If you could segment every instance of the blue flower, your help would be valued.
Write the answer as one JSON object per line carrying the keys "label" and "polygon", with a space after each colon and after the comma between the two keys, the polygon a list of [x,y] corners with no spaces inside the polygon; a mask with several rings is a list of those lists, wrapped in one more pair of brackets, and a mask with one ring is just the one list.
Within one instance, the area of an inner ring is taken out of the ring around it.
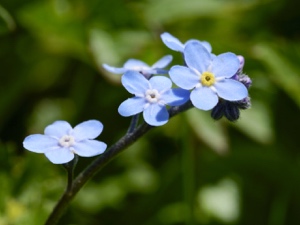
{"label": "blue flower", "polygon": [[184,47],[190,42],[197,42],[201,44],[210,52],[212,51],[212,47],[211,46],[208,42],[204,41],[194,40],[196,39],[191,39],[184,44],[181,42],[176,38],[170,34],[166,32],[162,34],[161,33],[161,38],[165,45],[169,48],[175,51],[182,52],[184,51]]}
{"label": "blue flower", "polygon": [[144,62],[136,59],[130,59],[124,64],[122,68],[118,68],[110,66],[106,64],[103,64],[103,67],[108,71],[112,73],[121,74],[123,74],[128,71],[136,71],[142,74],[147,78],[154,74],[165,74],[169,71],[163,69],[169,65],[173,58],[171,55],[166,55],[159,60],[151,66],[151,67]]}
{"label": "blue flower", "polygon": [[96,120],[90,120],[81,123],[76,126],[73,129],[68,122],[64,121],[57,121],[50,125],[46,127],[44,131],[44,135],[40,134],[35,134],[27,136],[24,140],[23,144],[24,148],[30,151],[37,153],[44,153],[47,158],[54,164],[62,164],[66,163],[70,161],[74,158],[74,154],[84,157],[89,157],[94,156],[100,154],[104,152],[107,146],[105,143],[95,140],[91,140],[99,136],[103,129],[102,123]]}
{"label": "blue flower", "polygon": [[231,53],[224,53],[217,56],[212,56],[203,45],[196,42],[190,42],[185,46],[184,53],[185,61],[188,67],[182,66],[173,66],[169,72],[171,78],[176,85],[184,89],[192,90],[190,98],[194,106],[203,110],[209,110],[216,106],[220,98],[231,101],[236,101],[244,99],[248,96],[248,91],[244,84],[236,80],[230,78],[236,74],[240,66],[239,60],[235,54]]}
{"label": "blue flower", "polygon": [[138,113],[143,112],[143,116],[145,121],[149,124],[153,126],[158,126],[163,125],[168,122],[169,114],[166,108],[166,105],[175,106],[181,105],[185,103],[189,98],[190,92],[179,88],[171,89],[172,83],[170,79],[166,77],[162,76],[155,76],[148,80],[145,77],[134,71],[127,71],[122,77],[122,83],[129,93],[136,95],[135,96],[126,100],[119,106],[118,110],[121,115],[126,117],[138,114]]}

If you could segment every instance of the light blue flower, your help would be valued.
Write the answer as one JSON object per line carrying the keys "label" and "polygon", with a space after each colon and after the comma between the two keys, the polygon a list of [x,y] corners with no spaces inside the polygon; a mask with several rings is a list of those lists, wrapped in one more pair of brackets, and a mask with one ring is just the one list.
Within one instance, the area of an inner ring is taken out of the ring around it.
{"label": "light blue flower", "polygon": [[219,97],[226,100],[233,101],[241,100],[248,96],[248,91],[244,84],[236,80],[230,78],[236,74],[240,66],[239,60],[235,54],[231,53],[224,53],[217,56],[214,56],[208,52],[206,48],[202,45],[196,42],[189,42],[184,49],[184,55],[185,61],[188,67],[182,66],[174,66],[170,69],[169,74],[174,83],[183,89],[192,90],[190,97],[191,101],[195,107],[204,110],[210,110],[218,103]]}
{"label": "light blue flower", "polygon": [[191,39],[184,44],[177,39],[177,38],[173,36],[169,33],[165,32],[166,33],[161,34],[161,38],[165,45],[169,48],[175,51],[182,52],[184,51],[184,47],[190,42],[197,42],[201,44],[210,52],[212,51],[212,47],[211,46],[208,42],[204,41],[194,40],[196,39]]}
{"label": "light blue flower", "polygon": [[189,98],[190,92],[179,88],[171,89],[172,83],[170,79],[166,77],[162,76],[155,76],[148,80],[145,77],[134,71],[127,71],[122,77],[122,83],[129,93],[136,95],[135,96],[126,100],[119,106],[118,110],[121,115],[126,117],[138,114],[138,113],[143,112],[143,116],[145,121],[150,125],[154,126],[158,126],[163,125],[168,122],[169,114],[166,108],[166,105],[175,106],[181,105],[185,103]]}
{"label": "light blue flower", "polygon": [[30,151],[37,153],[44,153],[47,158],[54,164],[62,164],[66,163],[70,161],[74,158],[74,154],[84,157],[91,157],[100,154],[104,152],[107,146],[105,143],[95,140],[91,140],[99,136],[103,129],[102,123],[96,120],[89,120],[79,124],[73,128],[71,126],[68,122],[64,121],[57,121],[50,125],[46,127],[44,131],[44,135],[40,134],[35,134],[27,136],[24,140],[23,144],[24,148]]}
{"label": "light blue flower", "polygon": [[123,74],[128,71],[136,71],[142,74],[147,78],[154,74],[166,74],[168,71],[163,68],[167,67],[170,64],[173,58],[171,55],[166,55],[159,60],[151,66],[147,65],[145,62],[135,59],[130,59],[124,64],[122,68],[118,68],[110,66],[106,64],[103,64],[103,67],[108,71],[112,73],[121,74]]}

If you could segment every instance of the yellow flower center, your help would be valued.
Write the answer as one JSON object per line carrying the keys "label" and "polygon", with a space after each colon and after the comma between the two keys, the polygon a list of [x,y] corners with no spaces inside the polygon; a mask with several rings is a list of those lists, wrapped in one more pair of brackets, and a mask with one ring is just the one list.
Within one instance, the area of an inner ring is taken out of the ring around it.
{"label": "yellow flower center", "polygon": [[213,73],[205,71],[206,72],[203,72],[200,78],[202,85],[207,86],[212,86],[215,82],[215,77]]}

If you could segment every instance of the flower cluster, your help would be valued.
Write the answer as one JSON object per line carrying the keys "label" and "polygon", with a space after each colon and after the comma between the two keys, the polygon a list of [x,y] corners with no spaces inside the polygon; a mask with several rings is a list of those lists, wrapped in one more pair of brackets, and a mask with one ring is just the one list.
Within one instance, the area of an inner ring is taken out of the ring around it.
{"label": "flower cluster", "polygon": [[[202,110],[211,110],[211,117],[217,120],[225,116],[228,120],[233,121],[237,120],[240,114],[239,109],[246,109],[250,107],[250,99],[248,95],[248,89],[251,84],[251,80],[247,75],[243,74],[244,58],[233,53],[229,52],[218,55],[213,54],[211,45],[207,41],[190,40],[183,44],[179,40],[168,33],[162,33],[161,38],[165,45],[171,49],[182,53],[185,65],[173,65],[170,70],[164,69],[172,62],[172,56],[168,55],[163,57],[151,66],[137,59],[129,59],[122,68],[118,68],[103,64],[103,67],[108,71],[113,73],[122,74],[121,82],[127,91],[134,96],[122,102],[118,109],[119,114],[125,117],[133,116],[143,113],[143,117],[146,123],[152,126],[160,126],[166,124],[170,118],[169,111],[170,107],[174,107],[192,103],[193,106]],[[30,151],[38,153],[44,153],[47,158],[54,164],[62,164],[70,162],[74,158],[74,154],[84,157],[90,157],[103,153],[107,147],[105,143],[94,140],[102,131],[103,127],[102,123],[96,120],[90,120],[79,124],[73,129],[67,121],[57,121],[45,128],[44,135],[40,134],[31,135],[25,138],[23,146]],[[157,74],[168,74],[168,77]],[[173,88],[173,83],[177,86]]]}
{"label": "flower cluster", "polygon": [[[184,58],[185,65],[174,65],[168,72],[165,68],[172,60],[172,56],[166,56],[161,59],[151,67],[139,60],[131,59],[125,63],[123,68],[115,68],[104,64],[103,67],[107,70],[114,73],[124,73],[121,80],[123,85],[134,97],[125,100],[120,106],[118,110],[122,116],[132,116],[143,112],[144,120],[150,125],[155,126],[159,126],[167,123],[169,116],[167,106],[176,106],[181,105],[190,100],[195,107],[202,110],[212,110],[211,115],[213,119],[219,119],[224,116],[231,121],[236,121],[239,117],[239,109],[246,109],[250,107],[250,99],[248,96],[248,89],[251,83],[250,78],[242,73],[244,62],[244,58],[233,53],[229,52],[218,55],[213,54],[211,45],[208,42],[192,39],[183,44],[176,38],[168,33],[162,33],[161,38],[165,45],[171,49],[182,53]],[[153,76],[159,74],[168,74],[171,80],[164,76]],[[172,81],[179,88],[172,88]]]}

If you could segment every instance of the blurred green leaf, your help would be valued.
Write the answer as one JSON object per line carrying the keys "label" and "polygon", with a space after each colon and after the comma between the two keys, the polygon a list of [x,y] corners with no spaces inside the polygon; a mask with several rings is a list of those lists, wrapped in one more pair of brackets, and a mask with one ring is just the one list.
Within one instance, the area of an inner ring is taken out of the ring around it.
{"label": "blurred green leaf", "polygon": [[184,223],[186,215],[187,207],[184,203],[180,202],[175,202],[177,203],[172,203],[167,205],[160,210],[157,216],[159,221],[163,224],[167,225],[170,224],[176,224],[180,223],[180,224]]}
{"label": "blurred green leaf", "polygon": [[257,102],[259,101],[252,100],[252,104],[251,108],[244,111],[241,111],[241,115],[239,120],[234,123],[230,123],[235,127],[236,127],[248,136],[252,138],[256,141],[264,144],[268,144],[272,142],[274,139],[274,131],[272,123],[272,119],[271,114],[268,109],[262,102]]}
{"label": "blurred green leaf", "polygon": [[[1,20],[0,21],[0,34],[6,33],[6,31],[14,31],[16,27],[16,26],[15,22],[13,18],[7,10],[0,5],[0,19],[3,19]],[[2,20],[5,24],[3,26],[2,24]],[[4,27],[5,26],[7,27]]]}
{"label": "blurred green leaf", "polygon": [[128,190],[124,189],[123,186],[122,179],[116,176],[117,177],[112,177],[106,180],[101,182],[101,184],[96,184],[91,182],[84,187],[81,191],[76,197],[74,204],[75,204],[82,209],[89,212],[98,212],[107,207],[116,207],[121,203],[125,196]]}
{"label": "blurred green leaf", "polygon": [[111,36],[106,32],[96,28],[90,30],[89,40],[89,44],[90,50],[91,52],[98,69],[103,72],[102,74],[108,79],[114,82],[120,83],[120,77],[121,76],[112,74],[106,71],[102,68],[102,64],[117,65],[120,63],[120,57],[117,51],[116,50],[116,45]]}
{"label": "blurred green leaf", "polygon": [[220,122],[216,121],[213,120],[208,112],[199,110],[199,109],[194,108],[185,112],[186,116],[187,119],[191,127],[195,132],[198,137],[206,144],[210,147],[217,152],[221,154],[226,152],[228,149],[228,141],[227,136]]}
{"label": "blurred green leaf", "polygon": [[197,18],[205,16],[210,17],[216,17],[232,15],[236,11],[240,8],[244,8],[258,1],[242,1],[244,2],[213,0],[184,0],[186,1],[178,0],[151,0],[147,6],[147,9],[145,13],[146,20],[150,23],[168,23],[186,19]]}
{"label": "blurred green leaf", "polygon": [[65,11],[61,11],[61,8],[54,3],[50,1],[45,1],[43,2],[38,2],[29,4],[25,7],[24,7],[19,11],[18,16],[22,25],[28,29],[43,43],[43,47],[47,49],[47,51],[52,52],[58,54],[69,55],[80,59],[86,61],[88,57],[87,54],[87,49],[85,43],[86,30],[82,22],[74,9],[70,8]]}
{"label": "blurred green leaf", "polygon": [[288,59],[284,58],[284,56],[279,53],[273,48],[270,45],[261,43],[254,46],[254,56],[260,60],[267,67],[269,71],[269,79],[276,83],[278,87],[283,89],[298,105],[300,108],[300,71],[299,67],[290,63]]}
{"label": "blurred green leaf", "polygon": [[212,185],[208,185],[203,187],[198,191],[197,202],[201,211],[202,216],[199,215],[199,221],[211,220],[211,218],[215,218],[229,224],[237,221],[240,213],[239,209],[240,199],[239,200],[240,195],[240,191],[238,186],[236,182],[229,178],[223,178],[218,184]]}

